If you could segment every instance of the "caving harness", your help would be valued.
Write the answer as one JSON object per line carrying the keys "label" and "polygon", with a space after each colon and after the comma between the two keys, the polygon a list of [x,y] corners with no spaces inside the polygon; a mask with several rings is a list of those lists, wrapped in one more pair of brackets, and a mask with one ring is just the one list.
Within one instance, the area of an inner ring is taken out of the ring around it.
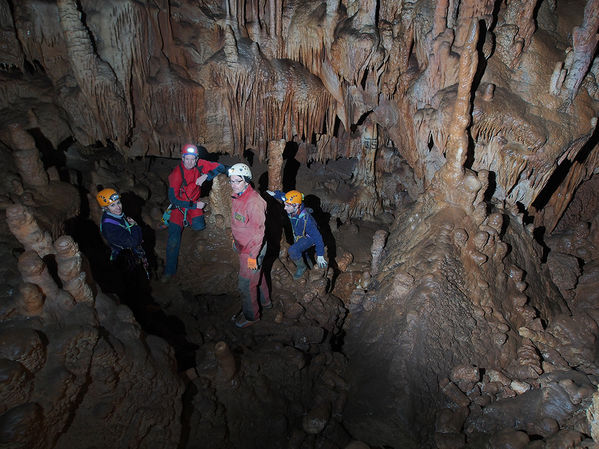
{"label": "caving harness", "polygon": [[[188,209],[176,206],[171,203],[163,214],[161,220],[167,228],[173,208],[179,210],[183,216],[183,226],[187,227],[191,225],[187,219],[187,213]],[[185,189],[188,184],[185,178],[183,169],[180,163],[179,168],[181,173],[182,183],[179,189],[179,195],[181,196],[184,194],[190,202],[193,201],[189,197]],[[204,173],[200,170],[197,165],[193,168],[197,168],[200,176]]]}
{"label": "caving harness", "polygon": [[[295,229],[292,225],[292,230],[294,237],[294,242],[296,242],[301,239],[301,238],[306,237],[306,227],[308,219],[307,220],[307,216],[304,221],[304,223],[301,235],[297,235],[295,231]],[[294,220],[298,220],[304,216],[305,210],[304,208],[297,216]]]}
{"label": "caving harness", "polygon": [[[111,242],[109,242],[111,249],[110,261],[114,262],[118,256],[122,253],[127,263],[127,269],[132,272],[136,264],[140,264],[144,269],[147,279],[150,279],[149,264],[145,251],[140,245],[134,248],[130,247],[129,248],[121,246]],[[125,229],[131,234],[131,229],[134,225],[128,222],[127,217],[123,217],[124,224],[108,216],[100,222],[100,231],[102,232],[103,223],[108,223],[113,224]]]}

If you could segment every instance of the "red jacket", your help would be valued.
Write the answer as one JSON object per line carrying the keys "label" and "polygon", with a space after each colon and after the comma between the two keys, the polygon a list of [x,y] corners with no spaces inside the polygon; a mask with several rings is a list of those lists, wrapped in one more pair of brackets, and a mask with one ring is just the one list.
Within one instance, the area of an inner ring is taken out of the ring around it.
{"label": "red jacket", "polygon": [[240,196],[234,195],[232,201],[232,208],[231,227],[233,236],[240,254],[248,254],[250,258],[257,258],[261,249],[264,235],[266,203],[264,199],[249,184],[246,189]]}
{"label": "red jacket", "polygon": [[[201,159],[199,159],[197,165],[193,168],[189,170],[185,168],[182,162],[172,170],[168,178],[169,184],[169,201],[175,206],[184,210],[187,209],[187,219],[190,223],[194,217],[203,215],[203,209],[196,209],[196,202],[200,200],[201,192],[201,186],[196,185],[196,180],[203,174],[208,174],[207,180],[210,180],[220,172],[224,171],[222,164]],[[180,210],[174,208],[171,214],[171,221],[182,226],[183,224],[183,215]],[[182,171],[187,185],[183,185]]]}

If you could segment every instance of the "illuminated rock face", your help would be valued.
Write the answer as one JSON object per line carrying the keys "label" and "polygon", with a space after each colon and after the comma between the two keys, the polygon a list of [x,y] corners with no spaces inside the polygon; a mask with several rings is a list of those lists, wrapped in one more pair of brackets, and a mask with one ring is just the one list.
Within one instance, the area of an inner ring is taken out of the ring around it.
{"label": "illuminated rock face", "polygon": [[[18,208],[7,214],[10,228],[27,251],[19,258],[24,284],[13,313],[59,319],[64,310],[91,311],[93,290],[79,278],[78,258],[65,249],[64,290],[53,283],[39,258],[53,253],[52,240],[62,234],[63,222],[79,210],[40,210],[53,191],[75,200],[76,192],[49,179],[25,130],[38,129],[55,147],[72,137],[85,147],[99,142],[113,147],[126,156],[177,156],[182,143],[192,141],[239,158],[250,148],[261,161],[268,159],[271,187],[280,187],[285,141],[295,144],[302,163],[355,159],[347,194],[334,176],[322,185],[322,203],[336,218],[371,218],[387,211],[396,217],[389,233],[379,232],[371,247],[372,259],[360,273],[348,269],[355,255],[338,251],[339,277],[357,285],[336,287],[350,313],[344,325],[351,383],[343,422],[353,436],[374,444],[407,447],[476,445],[483,433],[492,444],[523,447],[531,435],[550,438],[555,447],[568,447],[591,433],[579,416],[589,402],[596,376],[598,239],[595,190],[586,186],[598,167],[597,132],[599,64],[594,60],[599,24],[599,1],[518,1],[315,1],[221,2],[106,0],[0,1],[0,37],[2,140],[10,142],[16,173],[3,205],[18,202],[33,207],[50,232],[39,228],[32,215]],[[53,360],[33,333],[7,334],[5,351],[13,351],[10,341],[27,342],[35,367],[7,355],[3,367],[14,390],[5,419],[27,430],[49,420],[47,410],[60,406],[68,408],[83,387],[78,364],[68,371],[64,360]],[[51,341],[65,361],[72,341],[81,340],[80,353],[99,382],[89,387],[100,397],[112,388],[108,403],[95,408],[97,415],[123,427],[122,416],[112,410],[114,396],[128,391],[111,370],[128,345],[111,345],[86,321],[85,325]],[[97,299],[98,317],[145,358],[149,349],[136,346],[141,337],[124,311]],[[40,403],[28,376],[53,367],[56,362],[56,396]],[[177,436],[178,402],[173,400],[164,421],[164,448]],[[414,204],[403,209],[387,180],[399,172]],[[318,433],[330,409],[314,406],[304,432]],[[117,178],[109,163],[97,163],[92,184]],[[232,280],[234,272],[224,258],[221,266],[202,276]],[[177,380],[158,378],[166,398],[181,394]],[[66,448],[89,417],[77,415],[63,443]],[[219,232],[227,224],[224,200],[215,206],[214,222]],[[216,180],[212,198],[227,198],[226,184]],[[58,433],[66,418],[57,411],[51,418]],[[305,310],[290,299],[287,314]],[[169,353],[156,341],[149,351]],[[199,252],[206,260],[216,259],[210,251]],[[168,355],[147,363],[168,363]],[[537,242],[545,231],[544,248]],[[577,188],[580,194],[568,210]],[[517,417],[515,427],[505,417]]]}
{"label": "illuminated rock face", "polygon": [[[110,429],[114,431],[102,437],[105,445],[116,447],[123,441],[134,441],[136,447],[176,447],[180,432],[182,382],[177,374],[173,351],[163,339],[143,334],[129,308],[117,304],[102,292],[92,293],[93,282],[82,268],[82,256],[72,238],[63,235],[54,244],[56,268],[65,289],[59,288],[42,258],[45,247],[24,251],[19,258],[18,268],[24,283],[11,303],[3,304],[0,351],[3,379],[3,404],[0,417],[0,432],[3,443],[19,447],[80,447]],[[37,228],[37,224],[21,206],[15,205],[8,209],[8,216],[28,215],[30,219],[12,228],[27,248],[28,230]]]}
{"label": "illuminated rock face", "polygon": [[[597,66],[592,64],[597,26],[597,3],[515,2],[495,8],[493,2],[302,2],[208,2],[202,6],[185,1],[163,6],[129,0],[103,2],[65,0],[55,3],[32,1],[0,3],[4,26],[0,60],[10,72],[5,72],[2,108],[31,91],[41,103],[22,118],[30,128],[38,125],[55,146],[69,135],[85,145],[109,141],[126,155],[175,155],[183,141],[203,142],[210,150],[239,155],[249,147],[265,159],[269,142],[283,140],[308,144],[308,159],[325,161],[341,156],[363,158],[363,136],[374,131],[379,147],[391,146],[413,169],[418,179],[427,184],[445,161],[451,118],[459,83],[459,58],[464,52],[471,22],[479,23],[476,57],[470,66],[476,75],[467,100],[471,105],[466,164],[477,171],[484,169],[493,172],[493,195],[497,200],[522,205],[535,215],[535,224],[552,230],[570,200],[568,193],[589,177],[597,157],[595,149],[586,145],[596,126]],[[349,214],[376,213],[358,194]],[[360,178],[374,177],[374,164],[367,163]],[[13,76],[18,71],[34,71],[30,77]],[[381,194],[371,186],[366,196]],[[559,166],[566,175],[553,176]]]}

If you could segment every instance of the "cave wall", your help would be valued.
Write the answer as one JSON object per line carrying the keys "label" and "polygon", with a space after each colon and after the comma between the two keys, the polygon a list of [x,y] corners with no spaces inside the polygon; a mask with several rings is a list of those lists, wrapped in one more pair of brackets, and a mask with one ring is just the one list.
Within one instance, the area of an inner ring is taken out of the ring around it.
{"label": "cave wall", "polygon": [[[307,162],[355,158],[352,180],[356,189],[347,199],[343,218],[375,216],[384,208],[396,218],[376,277],[368,288],[355,290],[347,328],[347,352],[353,356],[354,389],[347,411],[347,421],[353,432],[380,444],[419,444],[417,439],[447,441],[468,427],[469,435],[499,431],[503,424],[482,409],[530,387],[533,392],[562,380],[546,377],[558,370],[595,373],[594,358],[571,349],[578,344],[594,347],[596,323],[585,321],[592,330],[588,341],[581,337],[572,316],[595,317],[591,303],[555,274],[563,269],[576,279],[581,274],[564,269],[577,255],[561,247],[561,255],[547,266],[534,229],[552,233],[581,183],[589,180],[597,167],[597,64],[594,59],[599,24],[598,1],[431,2],[353,1],[174,2],[41,0],[0,1],[1,62],[0,111],[1,122],[39,130],[55,148],[71,137],[83,146],[112,146],[129,158],[140,156],[176,156],[183,141],[194,141],[239,158],[249,148],[262,160],[267,159],[269,142],[282,140],[298,144]],[[415,206],[398,211],[393,189],[382,188],[382,177],[402,178],[413,177]],[[448,399],[459,426],[431,428],[430,424]],[[338,183],[323,186],[323,198],[336,196]],[[14,148],[6,127],[1,140]],[[584,259],[587,268],[594,267],[594,253]],[[479,370],[468,379],[464,365]],[[527,422],[542,422],[544,415],[527,417]],[[591,290],[593,279],[580,279]],[[579,216],[593,218],[588,209]],[[479,394],[467,388],[476,383]]]}
{"label": "cave wall", "polygon": [[[448,122],[456,96],[458,61],[472,21],[481,23],[470,135],[473,144],[467,165],[476,170],[489,170],[494,176],[493,198],[522,206],[535,215],[536,225],[553,229],[569,201],[569,193],[590,176],[597,157],[594,144],[586,145],[595,130],[596,66],[592,62],[597,24],[595,2],[522,2],[473,4],[456,2],[318,2],[162,2],[114,1],[99,4],[89,1],[1,1],[0,8],[4,43],[0,53],[3,80],[1,114],[30,128],[39,126],[55,147],[70,135],[84,145],[109,142],[126,155],[176,155],[182,142],[190,140],[204,144],[212,151],[239,155],[251,148],[263,159],[270,141],[283,139],[308,145],[308,159],[325,161],[342,156],[368,161],[364,142],[373,138],[377,149],[390,148],[406,162],[425,186],[445,161]],[[358,198],[351,214],[374,213],[366,207],[367,199]],[[358,178],[367,179],[372,170],[367,162],[357,170]],[[380,195],[374,182],[364,182],[369,195]],[[27,108],[27,98],[37,97],[36,103]],[[392,169],[381,157],[377,164]],[[18,114],[11,112],[19,101]]]}

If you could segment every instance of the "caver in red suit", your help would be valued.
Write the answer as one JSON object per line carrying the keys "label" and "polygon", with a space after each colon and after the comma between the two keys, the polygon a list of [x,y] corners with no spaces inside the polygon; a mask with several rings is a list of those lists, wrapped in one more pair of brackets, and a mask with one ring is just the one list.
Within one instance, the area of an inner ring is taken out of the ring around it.
{"label": "caver in red suit", "polygon": [[168,237],[166,253],[166,261],[163,279],[167,280],[176,273],[182,231],[185,226],[190,226],[194,230],[202,230],[206,227],[203,209],[204,203],[200,201],[201,193],[201,186],[203,182],[211,180],[220,173],[225,173],[225,167],[221,164],[200,158],[201,154],[205,157],[209,153],[202,147],[197,148],[193,145],[184,145],[182,152],[182,161],[170,174],[168,178],[169,183],[168,196],[172,206],[168,227]]}
{"label": "caver in red suit", "polygon": [[[266,308],[271,307],[270,295],[261,268],[261,263],[266,251],[266,247],[263,243],[265,224],[266,201],[247,183],[244,191],[238,194],[234,193],[232,199],[232,208],[231,227],[236,249],[239,254],[240,272],[239,270],[238,286],[242,299],[242,309],[245,319],[237,322],[238,327],[244,327],[249,324],[260,319],[259,304]],[[235,165],[229,171],[229,176],[236,166]],[[260,301],[258,290],[260,288]],[[251,269],[252,264],[256,269]]]}

